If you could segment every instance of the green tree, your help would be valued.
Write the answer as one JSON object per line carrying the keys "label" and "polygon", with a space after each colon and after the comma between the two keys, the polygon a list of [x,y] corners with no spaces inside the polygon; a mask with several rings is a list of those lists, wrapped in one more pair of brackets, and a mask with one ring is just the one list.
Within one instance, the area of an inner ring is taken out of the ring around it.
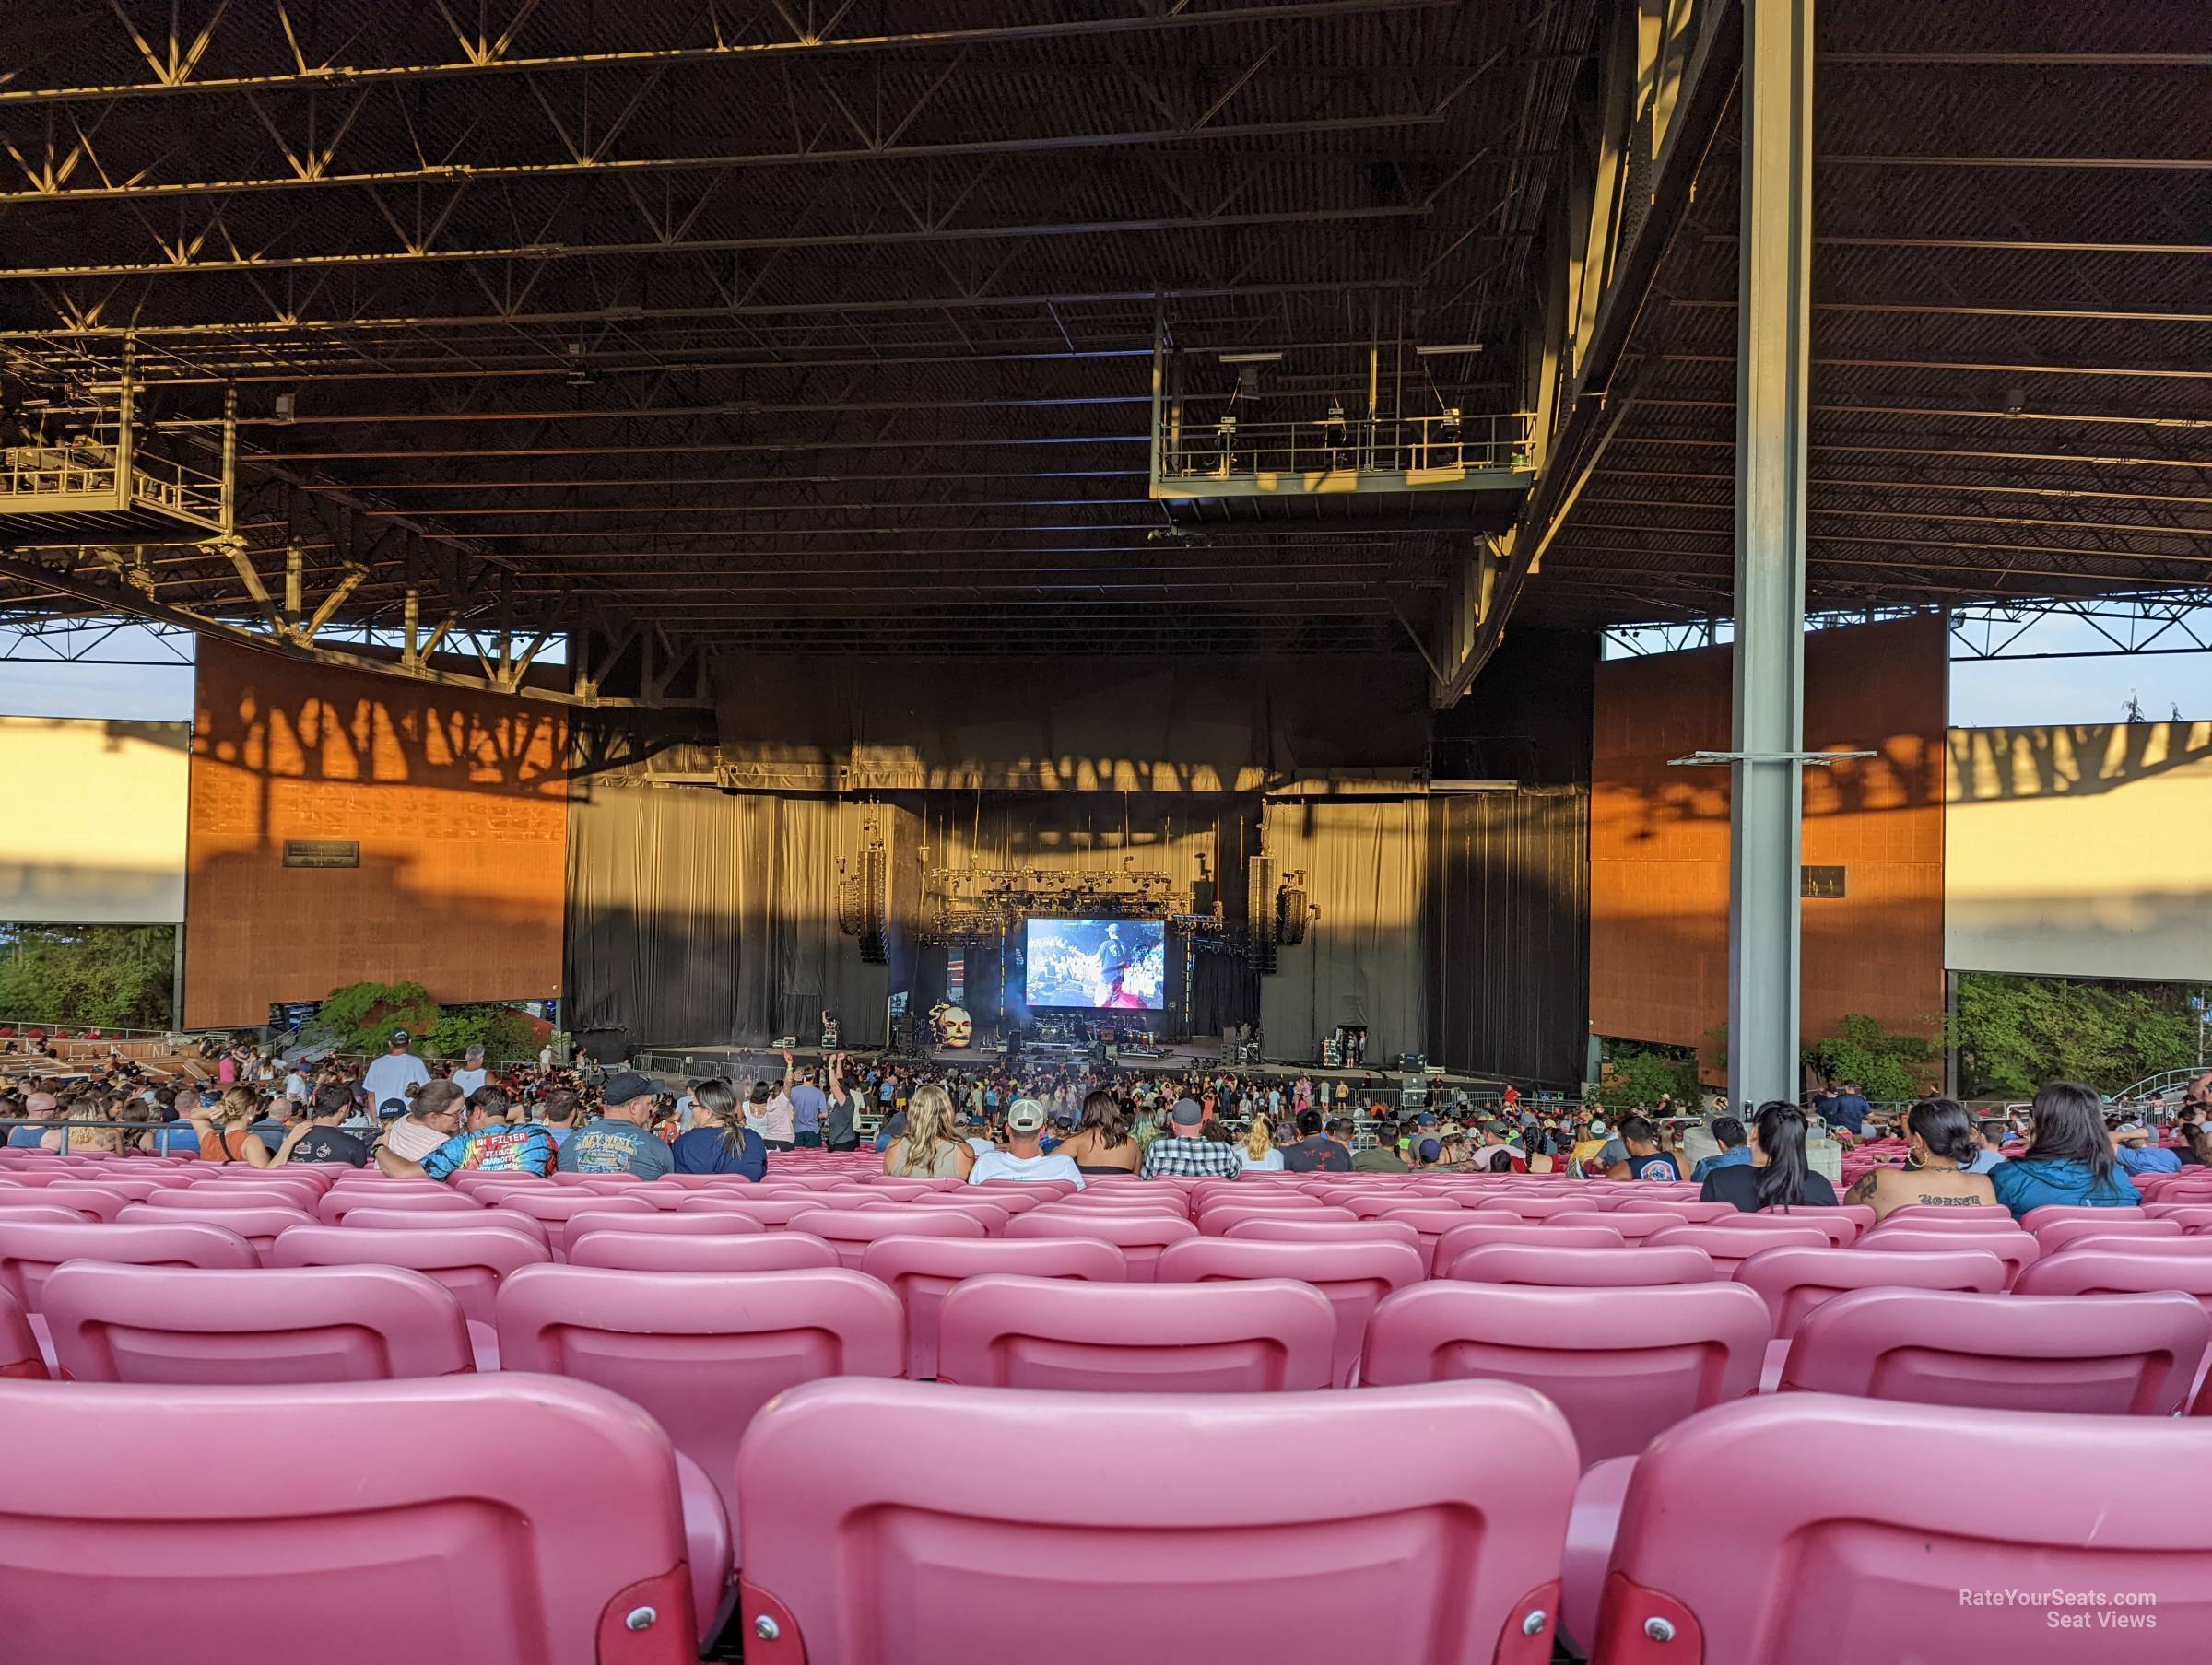
{"label": "green tree", "polygon": [[446,1008],[428,1034],[426,1049],[435,1056],[451,1059],[462,1057],[470,1045],[483,1045],[487,1058],[497,1062],[535,1056],[540,1045],[535,1022],[524,1012],[499,1004],[475,1004]]}
{"label": "green tree", "polygon": [[1846,1014],[1833,1036],[1807,1044],[1802,1056],[1830,1082],[1855,1082],[1868,1098],[1877,1103],[1908,1101],[1928,1090],[1939,1078],[1943,1054],[1941,1042],[1920,1035],[1888,1030],[1876,1019],[1863,1014]]}
{"label": "green tree", "polygon": [[2196,1018],[2188,1003],[2189,990],[2165,985],[2108,983],[1972,972],[1959,977],[1957,1028],[1962,1072],[1969,1093],[2027,1096],[2050,1080],[2076,1080],[2109,1093],[2162,1071],[2190,1066],[2196,1059]]}
{"label": "green tree", "polygon": [[1609,1109],[1623,1110],[1640,1105],[1653,1106],[1663,1096],[1695,1107],[1700,1090],[1696,1054],[1688,1049],[1623,1045],[1614,1048],[1602,1067],[1597,1101]]}
{"label": "green tree", "polygon": [[173,986],[176,938],[174,926],[75,926],[18,925],[0,928],[0,1018],[26,1022],[166,1030],[173,1022]]}
{"label": "green tree", "polygon": [[441,1009],[420,984],[412,982],[392,984],[366,981],[334,989],[306,1029],[303,1037],[332,1045],[341,1051],[376,1053],[383,1051],[390,1029],[404,1026],[417,1035],[427,1035],[441,1018]]}

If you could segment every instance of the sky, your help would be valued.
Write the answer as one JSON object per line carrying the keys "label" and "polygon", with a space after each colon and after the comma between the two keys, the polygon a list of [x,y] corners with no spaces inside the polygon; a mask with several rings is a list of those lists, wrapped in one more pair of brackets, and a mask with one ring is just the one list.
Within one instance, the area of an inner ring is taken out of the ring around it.
{"label": "sky", "polygon": [[[2212,720],[2212,651],[2169,654],[1984,661],[1954,659],[1951,682],[1952,725],[1983,727],[2119,721],[2134,697],[2147,720]],[[36,662],[0,659],[0,714],[155,721],[189,721],[192,714],[192,668],[186,663],[144,664]],[[2081,620],[2055,616],[2039,623],[2018,645],[2051,653],[2102,646],[2093,628]],[[100,645],[102,652],[114,658],[167,658],[170,649],[134,631],[118,631]],[[24,652],[25,644],[0,629],[0,651]],[[2212,639],[2206,621],[2199,622],[2199,639]],[[177,644],[189,653],[189,639]]]}

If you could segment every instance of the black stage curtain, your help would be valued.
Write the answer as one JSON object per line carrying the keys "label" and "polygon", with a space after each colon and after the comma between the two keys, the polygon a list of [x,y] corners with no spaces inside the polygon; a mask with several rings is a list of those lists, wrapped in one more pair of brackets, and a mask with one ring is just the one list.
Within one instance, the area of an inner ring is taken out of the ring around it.
{"label": "black stage curtain", "polygon": [[845,1039],[858,1046],[883,1042],[887,968],[864,965],[853,944],[839,932],[836,912],[838,862],[859,849],[860,805],[834,799],[728,793],[695,787],[653,787],[597,782],[571,804],[569,843],[567,967],[571,1028],[581,1037],[599,1036],[602,1045],[762,1044],[786,1033],[812,1039],[824,1005],[839,1014]]}

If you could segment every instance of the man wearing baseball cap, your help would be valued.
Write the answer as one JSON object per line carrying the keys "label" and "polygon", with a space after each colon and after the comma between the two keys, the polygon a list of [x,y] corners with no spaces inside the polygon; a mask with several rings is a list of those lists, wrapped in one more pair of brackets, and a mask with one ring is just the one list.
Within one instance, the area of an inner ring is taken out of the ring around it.
{"label": "man wearing baseball cap", "polygon": [[1237,1146],[1207,1141],[1200,1136],[1206,1115],[1203,1106],[1194,1098],[1182,1097],[1175,1101],[1165,1135],[1155,1140],[1146,1153],[1140,1176],[1147,1179],[1164,1176],[1240,1178],[1243,1167]]}
{"label": "man wearing baseball cap", "polygon": [[370,1062],[362,1080],[370,1103],[381,1106],[387,1099],[406,1099],[410,1090],[426,1085],[431,1078],[426,1065],[410,1051],[410,1032],[403,1027],[390,1031],[387,1054]]}
{"label": "man wearing baseball cap", "polygon": [[1041,1153],[1041,1136],[1049,1118],[1045,1104],[1027,1096],[1016,1099],[1006,1112],[1006,1150],[993,1149],[978,1156],[969,1176],[970,1185],[996,1181],[1067,1180],[1079,1190],[1086,1186],[1083,1176],[1072,1157]]}
{"label": "man wearing baseball cap", "polygon": [[674,1162],[668,1146],[649,1131],[660,1089],[657,1084],[644,1076],[626,1070],[610,1076],[604,1086],[604,1108],[598,1117],[571,1135],[560,1145],[557,1167],[561,1172],[627,1173],[654,1180],[673,1171]]}

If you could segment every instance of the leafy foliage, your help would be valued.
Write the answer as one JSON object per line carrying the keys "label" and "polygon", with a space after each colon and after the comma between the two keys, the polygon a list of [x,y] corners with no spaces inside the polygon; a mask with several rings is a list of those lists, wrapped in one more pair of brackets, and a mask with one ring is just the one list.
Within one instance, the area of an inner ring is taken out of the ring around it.
{"label": "leafy foliage", "polygon": [[420,984],[412,982],[390,984],[364,980],[332,991],[302,1037],[332,1045],[341,1051],[376,1053],[384,1050],[390,1029],[403,1026],[418,1036],[428,1034],[443,1015],[440,1007]]}
{"label": "leafy foliage", "polygon": [[509,1007],[490,1004],[448,1007],[429,1032],[426,1049],[436,1056],[451,1059],[463,1056],[470,1045],[482,1044],[487,1058],[495,1061],[534,1057],[541,1047],[536,1026],[527,1014]]}
{"label": "leafy foliage", "polygon": [[2159,1072],[2190,1066],[2196,1057],[2197,1026],[2186,989],[2164,985],[2113,984],[1974,972],[1959,978],[1958,1038],[1969,1092],[2026,1096],[2048,1080],[2076,1080],[2111,1093]]}
{"label": "leafy foliage", "polygon": [[1700,1090],[1696,1054],[1683,1049],[1617,1047],[1602,1067],[1597,1101],[1608,1108],[1619,1110],[1641,1105],[1653,1106],[1664,1096],[1695,1106]]}
{"label": "leafy foliage", "polygon": [[174,926],[71,926],[14,925],[0,931],[0,1017],[20,1021],[166,1030],[171,1024],[176,938]]}
{"label": "leafy foliage", "polygon": [[1940,1079],[1943,1050],[1941,1042],[1920,1035],[1888,1030],[1872,1016],[1849,1014],[1841,1020],[1836,1035],[1807,1044],[1803,1058],[1830,1082],[1855,1081],[1866,1097],[1877,1103],[1910,1100],[1933,1087]]}

